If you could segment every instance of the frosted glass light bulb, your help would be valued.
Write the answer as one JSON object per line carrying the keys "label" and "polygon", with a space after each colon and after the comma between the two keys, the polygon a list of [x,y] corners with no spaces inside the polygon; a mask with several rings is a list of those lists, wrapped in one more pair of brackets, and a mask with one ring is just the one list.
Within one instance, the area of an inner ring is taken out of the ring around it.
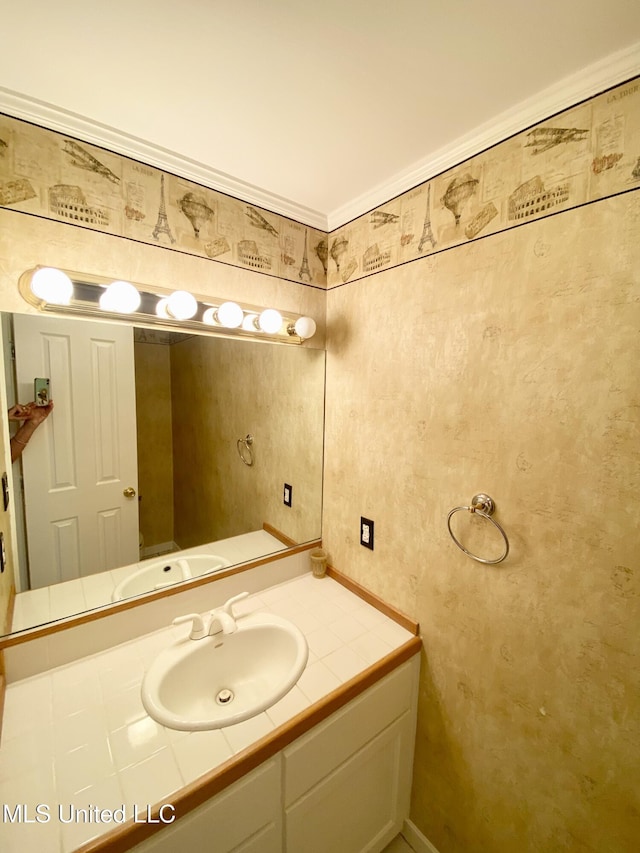
{"label": "frosted glass light bulb", "polygon": [[236,328],[241,325],[244,317],[244,313],[241,307],[236,302],[228,301],[221,304],[216,311],[216,320],[223,326],[229,328]]}
{"label": "frosted glass light bulb", "polygon": [[283,322],[281,314],[276,309],[266,309],[259,315],[258,322],[259,328],[264,332],[273,334],[279,331]]}
{"label": "frosted glass light bulb", "polygon": [[246,314],[242,322],[242,329],[249,331],[255,332],[258,328],[257,324],[258,318],[258,314]]}
{"label": "frosted glass light bulb", "polygon": [[189,319],[195,315],[197,311],[197,302],[194,296],[190,292],[179,290],[170,295],[167,302],[167,308],[171,316],[177,320],[185,320]]}
{"label": "frosted glass light bulb", "polygon": [[73,294],[73,285],[70,278],[62,271],[56,268],[44,267],[37,270],[33,275],[31,281],[31,290],[35,296],[49,303],[61,305],[68,305]]}
{"label": "frosted glass light bulb", "polygon": [[141,297],[138,291],[133,285],[125,281],[119,280],[111,283],[101,295],[99,304],[102,309],[106,311],[121,313],[132,313],[139,308],[141,301]]}
{"label": "frosted glass light bulb", "polygon": [[304,339],[309,339],[315,334],[317,326],[315,322],[312,318],[304,316],[297,319],[294,325],[295,334]]}
{"label": "frosted glass light bulb", "polygon": [[172,318],[168,311],[168,298],[160,298],[156,306],[156,314],[159,318],[166,319]]}

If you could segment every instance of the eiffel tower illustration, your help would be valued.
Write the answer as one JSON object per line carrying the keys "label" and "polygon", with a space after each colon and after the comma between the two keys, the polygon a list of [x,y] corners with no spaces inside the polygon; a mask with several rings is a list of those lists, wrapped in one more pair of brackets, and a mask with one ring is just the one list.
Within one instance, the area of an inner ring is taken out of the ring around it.
{"label": "eiffel tower illustration", "polygon": [[166,213],[164,189],[164,174],[161,174],[161,197],[157,221],[152,234],[153,238],[157,240],[162,233],[167,234],[172,244],[176,241],[171,231]]}
{"label": "eiffel tower illustration", "polygon": [[299,276],[300,280],[304,280],[310,282],[312,278],[308,262],[307,243],[308,229],[305,229],[305,235],[304,252],[302,261],[301,266],[299,272]]}
{"label": "eiffel tower illustration", "polygon": [[430,242],[432,248],[435,248],[437,244],[432,232],[430,214],[430,196],[431,184],[428,183],[426,211],[422,234],[417,251],[423,252],[425,243]]}

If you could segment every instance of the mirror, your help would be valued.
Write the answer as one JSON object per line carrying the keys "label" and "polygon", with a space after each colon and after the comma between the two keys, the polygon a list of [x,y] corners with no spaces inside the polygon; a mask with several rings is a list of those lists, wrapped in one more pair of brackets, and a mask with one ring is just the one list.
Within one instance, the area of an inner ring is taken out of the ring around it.
{"label": "mirror", "polygon": [[[320,537],[324,410],[325,350],[320,350],[80,319],[4,314],[2,320],[8,405],[33,401],[34,377],[49,377],[54,408],[14,464],[14,503],[18,532],[18,560],[13,630],[23,630],[276,552]],[[77,513],[90,506],[94,525],[89,540]],[[92,503],[97,482],[111,489],[110,497],[99,506]],[[78,490],[82,478],[90,480],[88,496]],[[24,475],[24,493],[20,494],[20,474]],[[115,332],[125,337],[115,347]],[[52,508],[52,495],[63,502]]]}

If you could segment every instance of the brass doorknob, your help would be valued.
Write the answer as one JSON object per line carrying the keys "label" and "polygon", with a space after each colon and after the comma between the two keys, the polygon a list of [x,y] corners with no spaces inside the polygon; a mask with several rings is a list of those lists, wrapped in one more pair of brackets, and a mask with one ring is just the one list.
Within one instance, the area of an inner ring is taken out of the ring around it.
{"label": "brass doorknob", "polygon": [[127,498],[132,498],[136,496],[136,490],[132,487],[128,487],[123,490],[123,495]]}

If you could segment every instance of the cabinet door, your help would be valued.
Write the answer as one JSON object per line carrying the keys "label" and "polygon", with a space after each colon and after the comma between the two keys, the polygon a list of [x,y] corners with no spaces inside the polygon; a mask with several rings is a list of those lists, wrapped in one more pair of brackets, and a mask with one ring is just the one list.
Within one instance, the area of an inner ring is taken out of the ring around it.
{"label": "cabinet door", "polygon": [[285,807],[290,805],[339,766],[410,709],[415,708],[419,667],[419,660],[416,656],[380,681],[285,749]]}
{"label": "cabinet door", "polygon": [[221,793],[197,808],[183,818],[135,847],[135,853],[175,853],[179,851],[206,851],[210,853],[280,853],[282,843],[280,794],[281,788],[281,776],[280,757],[276,756],[259,767]]}
{"label": "cabinet door", "polygon": [[289,853],[372,853],[382,850],[400,830],[407,812],[411,781],[414,727],[411,713],[406,713],[316,785],[285,811],[285,850]]}

